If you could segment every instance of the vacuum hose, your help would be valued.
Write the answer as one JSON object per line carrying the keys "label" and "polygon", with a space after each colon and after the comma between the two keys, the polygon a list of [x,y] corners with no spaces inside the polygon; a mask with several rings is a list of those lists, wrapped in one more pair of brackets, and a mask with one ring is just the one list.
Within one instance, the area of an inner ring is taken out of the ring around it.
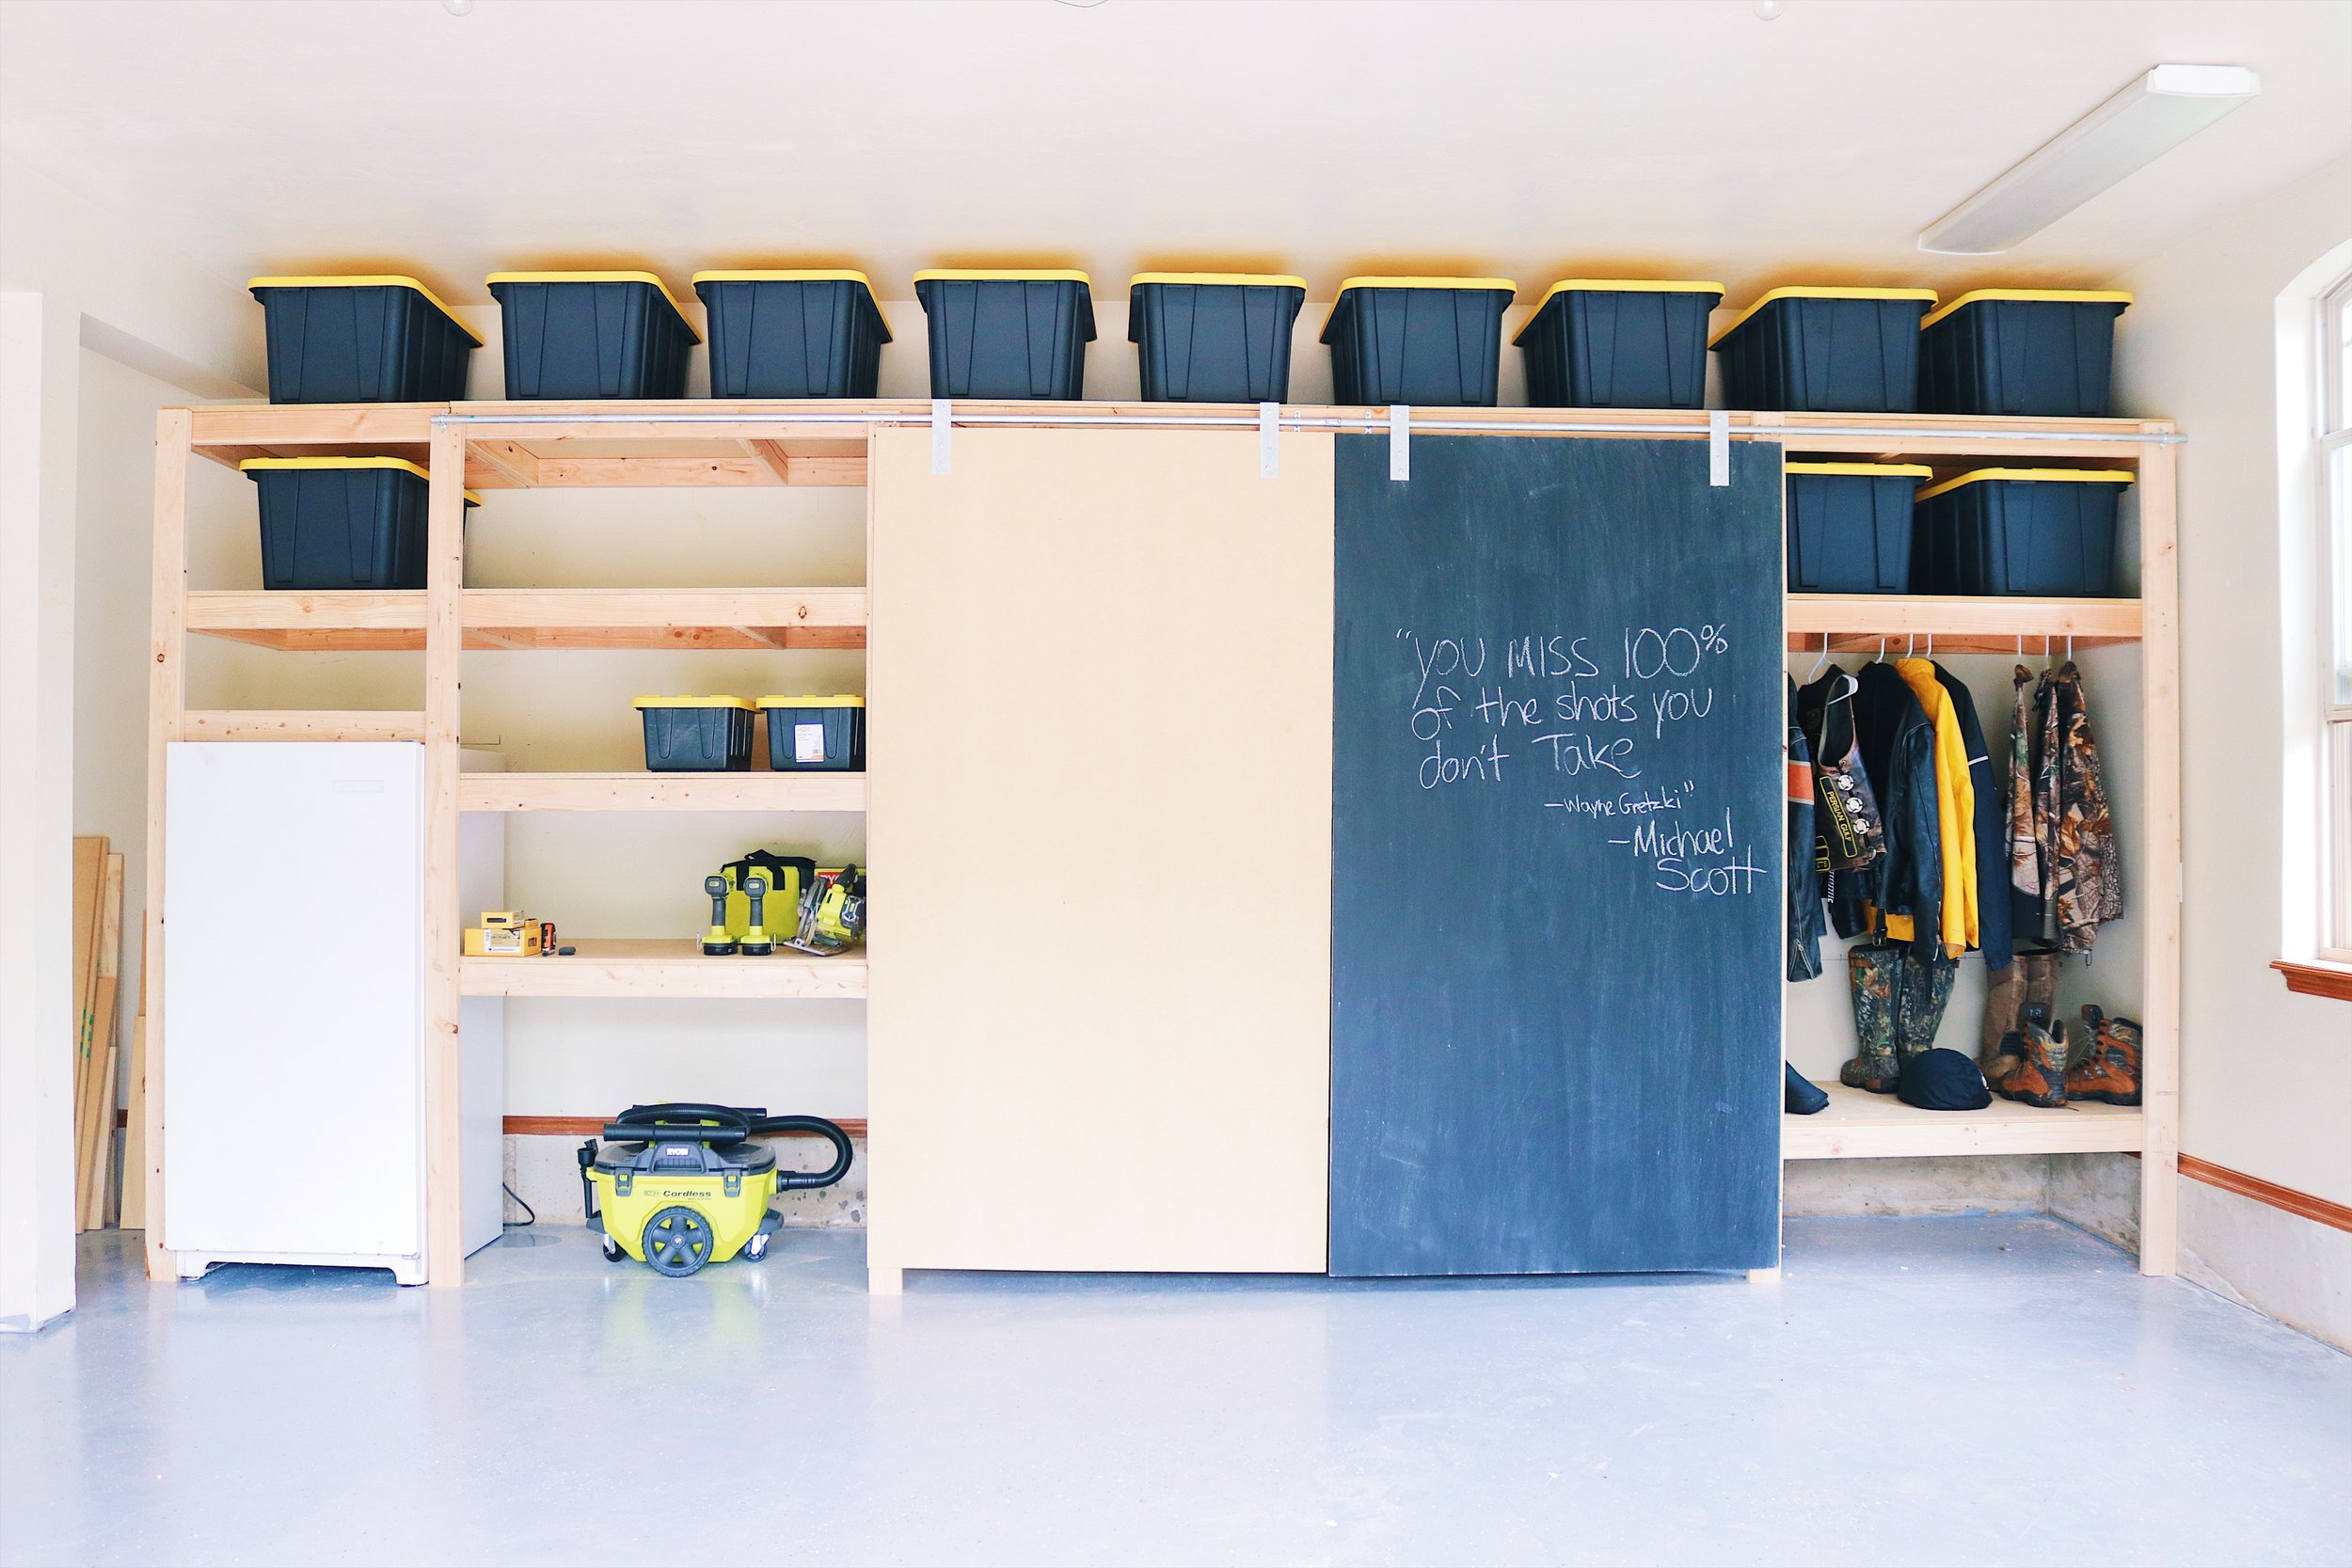
{"label": "vacuum hose", "polygon": [[853,1153],[849,1136],[836,1123],[818,1116],[793,1116],[762,1117],[752,1125],[755,1132],[813,1132],[825,1138],[834,1147],[834,1164],[821,1172],[778,1172],[777,1184],[779,1190],[817,1189],[831,1186],[841,1180],[850,1170]]}

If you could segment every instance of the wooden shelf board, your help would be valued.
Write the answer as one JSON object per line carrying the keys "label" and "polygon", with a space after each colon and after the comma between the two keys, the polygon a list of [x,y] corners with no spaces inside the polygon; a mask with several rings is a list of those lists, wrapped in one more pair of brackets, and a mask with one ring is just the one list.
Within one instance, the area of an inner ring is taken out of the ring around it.
{"label": "wooden shelf board", "polygon": [[2138,641],[2142,632],[2142,605],[2137,599],[1986,597],[1797,594],[1787,596],[1786,624],[1788,652],[1819,651],[1825,634],[1832,652],[1875,651],[1882,640],[1934,637],[1937,652],[2016,652],[2022,637],[2026,653],[2045,653],[2047,640],[2073,637],[2077,647]]}
{"label": "wooden shelf board", "polygon": [[2138,1151],[2144,1143],[2141,1110],[2084,1101],[2051,1109],[2031,1108],[1995,1098],[1991,1107],[1980,1112],[1935,1112],[1910,1106],[1890,1096],[1874,1095],[1832,1082],[1820,1085],[1831,1099],[1828,1107],[1813,1117],[1783,1116],[1782,1152],[1784,1160],[2123,1151]]}
{"label": "wooden shelf board", "polygon": [[868,595],[863,587],[694,590],[641,589],[466,590],[462,609],[469,648],[798,648],[857,649],[865,647]]}
{"label": "wooden shelf board", "polygon": [[[863,588],[708,590],[612,589],[541,590],[475,589],[463,593],[467,649],[860,649],[866,645],[866,594]],[[188,628],[208,636],[282,650],[333,651],[415,650],[424,647],[425,596],[421,591],[359,592],[206,592],[188,594]]]}
{"label": "wooden shelf board", "polygon": [[188,710],[183,715],[180,738],[191,740],[423,740],[425,724],[422,711],[372,710]]}
{"label": "wooden shelf board", "polygon": [[558,939],[578,948],[575,957],[465,958],[460,960],[460,989],[466,995],[522,997],[687,997],[762,999],[815,998],[854,999],[866,996],[867,966],[862,951],[831,958],[787,953],[763,958],[704,956],[694,940]]}
{"label": "wooden shelf board", "polygon": [[555,772],[470,773],[459,778],[460,811],[493,812],[743,811],[863,813],[866,800],[866,776],[857,772]]}
{"label": "wooden shelf board", "polygon": [[[197,451],[231,465],[241,456],[335,451],[421,453],[436,413],[466,415],[467,483],[479,490],[540,485],[863,484],[866,434],[877,424],[928,424],[930,404],[914,400],[726,401],[694,399],[637,402],[499,402],[401,405],[231,405],[195,410]],[[1732,411],[1734,437],[1782,440],[1792,451],[1894,457],[2036,457],[2064,463],[2136,464],[2148,449],[2130,437],[2173,431],[2165,420],[2021,419],[1965,416]],[[1569,422],[1634,436],[1707,436],[1708,410],[1413,408],[1416,424],[1506,434],[1545,434],[1534,427]],[[1130,402],[1003,402],[958,400],[953,414],[1002,422],[1043,424],[1074,417],[1196,418],[1221,415],[1255,425],[1256,406]],[[1331,420],[1375,435],[1387,430],[1387,409],[1289,404],[1285,416]]]}

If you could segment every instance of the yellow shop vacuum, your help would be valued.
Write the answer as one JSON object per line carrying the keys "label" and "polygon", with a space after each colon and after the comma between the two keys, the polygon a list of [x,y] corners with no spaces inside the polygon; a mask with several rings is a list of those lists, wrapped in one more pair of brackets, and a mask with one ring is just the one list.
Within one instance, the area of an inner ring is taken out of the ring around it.
{"label": "yellow shop vacuum", "polygon": [[[764,1109],[676,1102],[632,1107],[603,1129],[604,1144],[590,1138],[578,1151],[589,1229],[599,1233],[605,1258],[635,1257],[666,1276],[684,1276],[740,1254],[754,1260],[763,1257],[781,1216],[767,1206],[778,1191],[822,1188],[837,1183],[850,1168],[850,1138],[836,1123],[815,1116],[769,1116]],[[773,1148],[754,1139],[756,1133],[814,1132],[832,1143],[835,1159],[823,1172],[779,1171]]]}

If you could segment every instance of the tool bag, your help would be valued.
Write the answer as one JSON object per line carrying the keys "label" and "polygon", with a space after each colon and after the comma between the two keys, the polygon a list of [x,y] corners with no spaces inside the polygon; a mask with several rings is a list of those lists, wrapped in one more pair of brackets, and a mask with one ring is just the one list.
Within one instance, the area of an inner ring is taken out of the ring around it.
{"label": "tool bag", "polygon": [[730,888],[726,902],[726,922],[729,934],[739,942],[750,928],[750,899],[742,890],[751,872],[759,871],[770,887],[763,906],[763,923],[768,929],[791,932],[803,894],[816,883],[817,863],[809,858],[779,855],[764,849],[755,849],[720,868]]}

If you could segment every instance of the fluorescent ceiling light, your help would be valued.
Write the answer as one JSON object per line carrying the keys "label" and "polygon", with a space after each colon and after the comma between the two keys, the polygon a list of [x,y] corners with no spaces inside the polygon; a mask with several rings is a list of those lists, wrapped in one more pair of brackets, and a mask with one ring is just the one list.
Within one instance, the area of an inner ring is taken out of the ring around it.
{"label": "fluorescent ceiling light", "polygon": [[2238,66],[2165,64],[2154,67],[1921,233],[1916,244],[1921,251],[1961,255],[1998,254],[2008,250],[2252,98],[2262,90],[2257,71]]}

